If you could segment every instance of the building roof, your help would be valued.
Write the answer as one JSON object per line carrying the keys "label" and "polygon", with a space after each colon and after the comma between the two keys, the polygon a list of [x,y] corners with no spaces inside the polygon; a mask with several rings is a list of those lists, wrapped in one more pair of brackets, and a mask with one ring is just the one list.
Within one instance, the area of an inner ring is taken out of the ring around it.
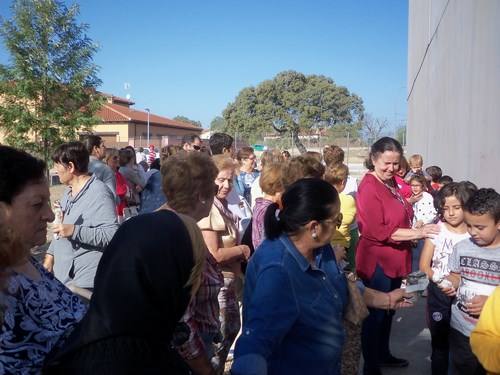
{"label": "building roof", "polygon": [[[105,123],[122,122],[133,122],[146,124],[148,119],[148,113],[145,111],[141,111],[118,104],[104,103],[100,110],[97,112],[97,116],[101,118]],[[203,129],[197,126],[187,123],[171,119],[150,113],[150,125],[172,127],[196,131],[200,133]]]}
{"label": "building roof", "polygon": [[107,99],[108,103],[119,103],[123,105],[130,106],[135,104],[136,103],[130,100],[130,99],[117,96],[108,93],[100,92],[100,94],[101,94]]}

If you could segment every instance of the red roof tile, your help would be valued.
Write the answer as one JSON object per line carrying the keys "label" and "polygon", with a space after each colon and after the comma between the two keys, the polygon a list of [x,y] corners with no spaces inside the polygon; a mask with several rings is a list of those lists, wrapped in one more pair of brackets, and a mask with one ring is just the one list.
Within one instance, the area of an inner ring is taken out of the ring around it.
{"label": "red roof tile", "polygon": [[[105,103],[97,113],[98,116],[105,122],[132,122],[147,123],[148,116],[147,112],[125,107],[122,105]],[[193,130],[200,132],[204,129],[197,126],[183,122],[174,120],[151,113],[150,116],[150,125],[165,126]]]}

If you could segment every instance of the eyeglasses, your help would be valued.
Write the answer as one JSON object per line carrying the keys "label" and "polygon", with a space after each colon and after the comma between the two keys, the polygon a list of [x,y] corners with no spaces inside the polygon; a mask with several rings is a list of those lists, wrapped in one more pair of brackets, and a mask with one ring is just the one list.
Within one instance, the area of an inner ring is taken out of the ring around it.
{"label": "eyeglasses", "polygon": [[342,213],[339,213],[335,218],[331,219],[327,219],[322,221],[323,223],[334,224],[337,229],[341,226],[342,221],[343,217]]}
{"label": "eyeglasses", "polygon": [[197,145],[192,145],[193,149],[197,151],[201,150],[201,147]]}

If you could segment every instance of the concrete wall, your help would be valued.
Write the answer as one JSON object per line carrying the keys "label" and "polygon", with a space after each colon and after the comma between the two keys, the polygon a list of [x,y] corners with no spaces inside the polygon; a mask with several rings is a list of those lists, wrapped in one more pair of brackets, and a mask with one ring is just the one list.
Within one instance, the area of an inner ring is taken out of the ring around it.
{"label": "concrete wall", "polygon": [[[500,0],[409,0],[408,93],[408,154],[419,153],[423,155],[425,165],[439,165],[445,174],[451,175],[455,180],[467,179],[482,187],[493,187],[500,192]],[[435,31],[435,35],[430,45],[425,60],[423,55]]]}

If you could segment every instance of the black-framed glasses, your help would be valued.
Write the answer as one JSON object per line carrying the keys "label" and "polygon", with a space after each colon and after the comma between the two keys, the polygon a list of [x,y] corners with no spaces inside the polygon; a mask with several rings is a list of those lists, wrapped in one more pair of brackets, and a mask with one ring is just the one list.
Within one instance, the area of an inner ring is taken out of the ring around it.
{"label": "black-framed glasses", "polygon": [[201,147],[197,145],[192,145],[193,149],[197,151],[200,151],[201,149]]}

